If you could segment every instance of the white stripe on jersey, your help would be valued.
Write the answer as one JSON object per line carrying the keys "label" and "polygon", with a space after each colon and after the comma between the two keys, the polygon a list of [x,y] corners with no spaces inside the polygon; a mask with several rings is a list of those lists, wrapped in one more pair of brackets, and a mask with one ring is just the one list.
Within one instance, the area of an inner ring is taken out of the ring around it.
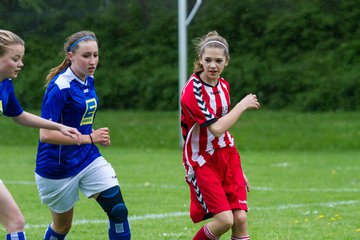
{"label": "white stripe on jersey", "polygon": [[190,132],[188,133],[192,135],[191,142],[192,140],[192,160],[196,161],[201,167],[204,163],[205,165],[205,160],[202,156],[198,154],[200,149],[199,145],[200,141],[199,139],[200,137],[200,126],[197,124],[195,124],[193,128],[191,134]]}
{"label": "white stripe on jersey", "polygon": [[[226,115],[229,107],[227,103],[225,94],[223,90],[227,91],[225,84],[223,84],[219,83],[216,87],[216,91],[218,92],[220,99],[221,103],[220,105],[222,108],[222,116]],[[209,97],[209,102],[210,106],[215,114],[217,110],[216,95],[214,92],[214,87],[204,85],[205,89],[206,92]],[[212,149],[212,142],[215,138],[208,129],[207,133],[208,131],[207,151],[209,151],[209,149]],[[218,143],[221,148],[225,147],[226,145],[225,138],[225,134],[222,134],[222,135],[218,137]]]}
{"label": "white stripe on jersey", "polygon": [[[217,88],[218,90],[221,102],[222,110],[222,116],[226,115],[228,112],[229,107],[227,103],[225,94],[223,90],[224,89],[227,91],[227,89],[225,88],[224,87],[223,84],[218,84]],[[225,147],[226,145],[225,138],[225,134],[223,134],[219,137],[219,141],[218,143],[221,148]],[[224,133],[228,133],[227,131]]]}
{"label": "white stripe on jersey", "polygon": [[190,181],[194,175],[194,171],[192,166],[190,162],[190,160],[188,154],[188,149],[187,149],[189,142],[191,139],[191,134],[193,130],[197,124],[194,124],[192,128],[189,131],[186,139],[184,144],[185,148],[184,147],[185,155],[186,164],[188,167],[188,171],[186,172],[186,176],[188,179]]}
{"label": "white stripe on jersey", "polygon": [[210,100],[209,103],[211,107],[211,108],[216,115],[216,111],[217,107],[215,95],[213,89],[213,87],[206,85],[204,85],[205,91],[206,91],[208,95]]}

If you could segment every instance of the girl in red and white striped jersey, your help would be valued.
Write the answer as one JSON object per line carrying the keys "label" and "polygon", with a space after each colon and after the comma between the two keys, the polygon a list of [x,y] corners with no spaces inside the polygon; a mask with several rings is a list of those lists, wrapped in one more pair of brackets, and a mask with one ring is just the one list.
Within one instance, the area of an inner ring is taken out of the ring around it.
{"label": "girl in red and white striped jersey", "polygon": [[247,198],[246,193],[249,189],[249,184],[242,170],[240,157],[235,145],[233,136],[228,131],[236,122],[246,109],[258,109],[260,105],[256,95],[248,94],[230,110],[230,87],[227,81],[220,76],[224,69],[229,64],[229,47],[226,40],[214,31],[196,40],[195,44],[198,58],[195,62],[195,69],[182,92],[181,99],[181,124],[184,141],[183,150],[183,163],[186,170],[186,180],[189,185],[191,201],[190,208],[190,215],[194,223],[210,218],[214,219],[203,226],[192,240],[217,240],[231,228],[232,234],[231,239],[235,240],[239,239],[246,240],[250,239],[247,228]]}

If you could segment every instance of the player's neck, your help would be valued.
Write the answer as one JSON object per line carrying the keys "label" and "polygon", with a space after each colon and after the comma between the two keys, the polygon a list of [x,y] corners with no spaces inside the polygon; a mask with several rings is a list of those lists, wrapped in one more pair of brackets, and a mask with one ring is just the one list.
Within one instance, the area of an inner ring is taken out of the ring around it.
{"label": "player's neck", "polygon": [[202,72],[199,76],[200,76],[201,80],[207,84],[212,86],[216,86],[218,82],[218,78],[213,79],[208,77],[206,74],[207,73]]}

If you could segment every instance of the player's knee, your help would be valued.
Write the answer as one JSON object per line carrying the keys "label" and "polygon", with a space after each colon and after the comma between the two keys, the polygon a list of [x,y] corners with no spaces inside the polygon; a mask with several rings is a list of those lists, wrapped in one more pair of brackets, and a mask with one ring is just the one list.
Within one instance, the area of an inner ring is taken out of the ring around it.
{"label": "player's knee", "polygon": [[113,208],[109,214],[108,215],[111,220],[117,223],[121,223],[125,221],[126,220],[128,215],[128,211],[125,205],[126,204],[120,203],[113,207]]}
{"label": "player's knee", "polygon": [[229,229],[233,226],[234,222],[234,220],[230,218],[225,218],[227,219],[223,219],[222,224],[223,228],[228,230]]}
{"label": "player's knee", "polygon": [[214,216],[214,221],[218,223],[217,224],[221,230],[222,231],[226,232],[228,230],[232,227],[234,223],[234,219],[233,215],[231,211],[226,211],[221,213],[220,213]]}
{"label": "player's knee", "polygon": [[119,186],[115,186],[109,189],[108,189],[103,192],[98,196],[97,201],[108,215],[109,219],[117,223],[121,223],[125,221],[126,220],[128,215],[128,211],[123,200]]}
{"label": "player's knee", "polygon": [[243,225],[247,223],[247,213],[245,211],[241,210],[240,211],[236,211],[236,213],[234,215],[234,221],[236,225]]}

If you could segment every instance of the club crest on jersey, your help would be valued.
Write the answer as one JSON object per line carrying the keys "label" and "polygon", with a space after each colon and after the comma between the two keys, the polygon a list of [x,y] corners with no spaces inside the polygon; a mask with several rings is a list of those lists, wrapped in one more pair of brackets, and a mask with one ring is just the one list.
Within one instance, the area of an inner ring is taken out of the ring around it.
{"label": "club crest on jersey", "polygon": [[226,115],[228,112],[229,111],[228,106],[224,106],[222,109],[222,116]]}
{"label": "club crest on jersey", "polygon": [[91,124],[93,123],[93,119],[96,111],[97,109],[97,103],[95,98],[93,98],[86,101],[86,110],[82,118],[80,125],[84,125]]}
{"label": "club crest on jersey", "polygon": [[0,115],[2,115],[3,111],[2,99],[1,101],[0,99]]}

